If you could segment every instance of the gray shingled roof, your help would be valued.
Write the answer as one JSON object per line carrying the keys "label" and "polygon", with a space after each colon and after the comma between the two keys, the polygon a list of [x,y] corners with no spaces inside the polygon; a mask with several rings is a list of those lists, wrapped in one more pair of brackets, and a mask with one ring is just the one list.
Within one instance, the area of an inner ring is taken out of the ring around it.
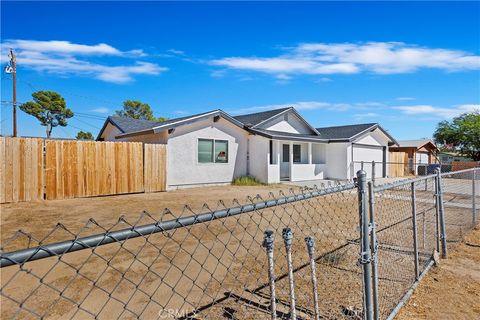
{"label": "gray shingled roof", "polygon": [[142,120],[138,119],[133,119],[128,117],[114,116],[109,116],[108,118],[118,129],[124,133],[132,132],[152,128],[159,125],[159,122],[155,121]]}
{"label": "gray shingled roof", "polygon": [[315,129],[320,133],[320,137],[326,139],[349,139],[366,130],[372,127],[378,125],[375,123],[369,123],[365,124],[347,125],[341,126],[337,126],[317,128]]}
{"label": "gray shingled roof", "polygon": [[241,122],[245,125],[251,127],[249,126],[254,126],[268,119],[273,117],[278,114],[283,112],[286,110],[291,109],[291,107],[287,107],[289,108],[283,108],[272,110],[261,112],[236,116],[232,117]]}
{"label": "gray shingled roof", "polygon": [[406,140],[398,141],[399,148],[400,147],[412,147],[419,148],[425,144],[429,142],[433,144],[435,143],[432,140],[428,139],[420,139],[418,140]]}

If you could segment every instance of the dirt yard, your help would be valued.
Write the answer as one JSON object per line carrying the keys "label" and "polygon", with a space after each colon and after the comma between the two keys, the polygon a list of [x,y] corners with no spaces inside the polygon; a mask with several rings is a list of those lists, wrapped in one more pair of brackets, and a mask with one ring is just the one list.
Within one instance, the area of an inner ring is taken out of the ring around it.
{"label": "dirt yard", "polygon": [[467,235],[464,241],[453,248],[447,260],[441,260],[440,265],[432,268],[422,281],[407,304],[400,312],[396,319],[402,320],[413,319],[480,319],[480,226],[477,226],[474,231]]}
{"label": "dirt yard", "polygon": [[[85,319],[136,318],[148,319],[160,316],[169,319],[196,310],[199,318],[216,319],[222,316],[231,319],[268,318],[269,296],[265,250],[262,246],[264,229],[272,229],[276,234],[274,251],[278,309],[285,317],[288,313],[288,280],[286,276],[285,250],[281,236],[284,226],[292,227],[294,235],[293,254],[296,283],[297,307],[302,317],[311,317],[312,302],[309,265],[304,240],[304,236],[314,236],[316,241],[318,287],[322,288],[320,312],[327,319],[350,319],[345,311],[361,311],[361,269],[358,263],[358,202],[356,190],[337,193],[158,233],[100,247],[27,263],[23,266],[11,266],[1,270],[2,285],[1,318],[22,318],[42,317],[50,319],[71,318]],[[45,237],[42,244],[105,232],[108,228],[120,229],[193,214],[259,201],[253,198],[258,194],[265,200],[288,194],[290,186],[276,185],[265,187],[240,187],[228,186],[182,190],[170,192],[1,205],[2,244],[5,251],[38,245],[37,241]],[[412,245],[410,189],[406,188],[378,193],[377,208],[378,235],[380,242],[379,288],[382,295],[382,317],[386,317],[412,282],[413,274]],[[418,223],[422,231],[422,254],[430,254],[435,244],[433,223],[434,219],[431,184],[427,191],[417,190]],[[457,194],[451,197],[457,206],[446,206],[447,220],[453,216],[456,229],[472,216],[460,215],[468,210],[460,205],[464,199]],[[7,241],[19,227],[34,237],[32,241],[21,235],[12,241]],[[49,235],[58,222],[63,224]],[[84,228],[89,218],[96,220]],[[116,223],[122,214],[124,222]],[[291,192],[300,192],[298,187]]]}
{"label": "dirt yard", "polygon": [[[266,186],[222,186],[186,189],[168,192],[133,194],[112,196],[45,201],[10,203],[0,205],[1,215],[0,214],[1,241],[3,246],[6,239],[11,238],[16,231],[20,229],[38,239],[46,236],[59,222],[74,234],[79,232],[92,217],[98,224],[107,229],[117,222],[120,216],[124,216],[125,220],[132,224],[138,220],[144,210],[157,219],[161,217],[167,208],[171,211],[163,218],[170,219],[179,216],[185,211],[192,210],[188,213],[201,213],[224,206],[236,205],[233,199],[237,199],[241,203],[248,203],[248,197],[254,197],[258,195],[262,197],[268,197],[270,192],[278,196],[279,192],[288,193],[292,186],[278,184]],[[53,241],[71,237],[71,235],[59,233],[48,239]],[[187,203],[191,209],[183,208]],[[221,199],[225,204],[218,203]],[[298,186],[295,190],[299,190]]]}

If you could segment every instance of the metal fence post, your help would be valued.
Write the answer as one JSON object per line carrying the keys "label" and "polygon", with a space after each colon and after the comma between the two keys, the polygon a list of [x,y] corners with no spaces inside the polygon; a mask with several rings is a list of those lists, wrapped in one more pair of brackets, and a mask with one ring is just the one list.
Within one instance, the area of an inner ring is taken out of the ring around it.
{"label": "metal fence post", "polygon": [[476,198],[475,200],[476,194],[476,170],[474,167],[472,175],[472,223],[474,227],[476,223]]}
{"label": "metal fence post", "polygon": [[319,311],[319,305],[318,298],[317,287],[316,268],[314,254],[315,256],[315,242],[313,237],[309,236],[305,238],[305,240],[309,256],[311,272],[312,287],[313,287],[312,291],[314,300],[314,318],[315,320],[319,320],[320,316]]}
{"label": "metal fence post", "polygon": [[273,257],[274,241],[274,234],[272,230],[265,230],[264,234],[264,238],[263,245],[266,249],[267,256],[268,262],[268,272],[270,288],[271,315],[271,319],[274,320],[276,319],[276,307],[275,286],[274,263]]}
{"label": "metal fence post", "polygon": [[374,186],[375,184],[375,179],[376,175],[375,168],[375,161],[372,161],[372,164],[371,173],[372,171],[371,175],[371,179]]}
{"label": "metal fence post", "polygon": [[413,238],[414,254],[415,276],[415,280],[419,280],[419,263],[418,250],[417,235],[417,231],[416,210],[416,197],[415,182],[412,182],[411,185],[412,207],[412,218]]}
{"label": "metal fence post", "polygon": [[435,174],[435,195],[434,193],[435,199],[435,229],[436,247],[436,251],[440,253],[440,239],[439,216],[440,207],[439,186],[439,180],[438,182],[439,176]]}
{"label": "metal fence post", "polygon": [[362,170],[357,172],[358,201],[359,207],[360,229],[361,236],[360,249],[360,254],[359,263],[361,264],[363,271],[364,317],[367,320],[373,320],[372,288],[371,281],[371,253],[369,235],[369,225],[367,213],[367,179],[366,172]]}
{"label": "metal fence post", "polygon": [[442,181],[440,169],[438,169],[437,172],[438,182],[439,204],[439,209],[440,231],[440,236],[442,247],[442,258],[447,258],[447,250],[446,233],[445,216],[444,212],[443,193]]}
{"label": "metal fence post", "polygon": [[364,168],[364,161],[361,161],[361,169],[363,172]]}
{"label": "metal fence post", "polygon": [[373,186],[374,188],[374,181],[368,183],[369,208],[370,214],[371,237],[372,259],[372,281],[373,303],[373,315],[375,320],[379,319],[378,291],[378,242],[376,234],[375,211],[375,200]]}
{"label": "metal fence post", "polygon": [[291,229],[287,227],[282,230],[282,235],[284,242],[286,250],[288,270],[288,274],[290,294],[290,320],[296,320],[296,311],[295,302],[294,283],[293,272],[292,253],[292,249],[291,251],[292,246],[293,234]]}

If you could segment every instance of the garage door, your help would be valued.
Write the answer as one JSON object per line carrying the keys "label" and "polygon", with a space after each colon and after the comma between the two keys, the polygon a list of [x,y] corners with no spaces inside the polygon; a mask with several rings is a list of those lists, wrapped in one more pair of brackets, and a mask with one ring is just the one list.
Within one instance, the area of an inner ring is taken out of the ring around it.
{"label": "garage door", "polygon": [[372,161],[375,161],[375,177],[383,177],[384,158],[384,154],[383,147],[379,146],[359,145],[353,144],[353,156],[354,170],[353,174],[356,174],[357,170],[361,170],[362,165],[362,161],[364,162],[363,166],[363,170],[367,173],[367,178],[371,179],[372,175]]}

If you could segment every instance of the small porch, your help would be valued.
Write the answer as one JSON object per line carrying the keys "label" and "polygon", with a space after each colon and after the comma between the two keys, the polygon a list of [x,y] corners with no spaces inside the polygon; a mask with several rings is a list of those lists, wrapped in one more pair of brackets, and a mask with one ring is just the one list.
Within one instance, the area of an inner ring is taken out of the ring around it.
{"label": "small porch", "polygon": [[295,141],[275,140],[271,139],[269,145],[268,183],[272,183],[284,181],[302,181],[324,179],[324,173],[326,169],[326,143]]}

